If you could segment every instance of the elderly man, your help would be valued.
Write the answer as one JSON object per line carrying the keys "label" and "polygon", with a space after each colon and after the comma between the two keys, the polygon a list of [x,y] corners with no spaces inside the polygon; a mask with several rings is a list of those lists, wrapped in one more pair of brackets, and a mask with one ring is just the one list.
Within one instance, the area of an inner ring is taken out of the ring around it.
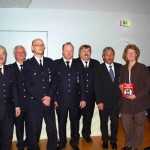
{"label": "elderly man", "polygon": [[[25,48],[21,45],[17,45],[14,49],[14,56],[16,60],[16,62],[12,64],[13,69],[14,69],[17,81],[17,86],[19,93],[19,101],[21,109],[21,115],[15,119],[16,132],[17,140],[18,141],[17,146],[18,150],[24,150],[25,145],[26,146],[29,147],[28,143],[29,133],[27,117],[27,106],[29,102],[29,98],[30,98],[25,87],[24,81],[23,70],[23,63],[26,59],[26,52]],[[26,136],[26,140],[24,142],[24,132]],[[25,133],[24,131],[25,128]]]}
{"label": "elderly man", "polygon": [[5,47],[4,48],[1,44],[0,46],[0,147],[1,145],[0,149],[3,150],[11,150],[11,143],[13,135],[13,131],[14,119],[15,115],[17,117],[19,116],[21,111],[19,105],[19,100],[18,93],[17,89],[16,84],[15,74],[13,70],[10,66],[5,65],[6,58],[7,54]]}

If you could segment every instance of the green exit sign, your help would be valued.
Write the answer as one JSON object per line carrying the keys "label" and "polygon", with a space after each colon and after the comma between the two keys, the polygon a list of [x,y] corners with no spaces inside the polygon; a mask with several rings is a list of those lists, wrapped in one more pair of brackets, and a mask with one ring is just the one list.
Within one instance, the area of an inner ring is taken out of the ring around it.
{"label": "green exit sign", "polygon": [[124,26],[129,27],[131,26],[131,21],[127,20],[122,20],[124,21],[120,21],[120,26]]}

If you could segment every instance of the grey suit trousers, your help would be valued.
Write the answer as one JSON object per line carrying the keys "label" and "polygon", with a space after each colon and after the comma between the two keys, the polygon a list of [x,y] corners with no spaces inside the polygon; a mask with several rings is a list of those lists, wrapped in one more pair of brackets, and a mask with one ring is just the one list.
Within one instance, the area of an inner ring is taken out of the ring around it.
{"label": "grey suit trousers", "polygon": [[143,137],[144,127],[145,111],[143,111],[133,114],[121,114],[122,121],[125,137],[125,146],[132,147],[132,149],[140,149],[141,145],[142,145]]}

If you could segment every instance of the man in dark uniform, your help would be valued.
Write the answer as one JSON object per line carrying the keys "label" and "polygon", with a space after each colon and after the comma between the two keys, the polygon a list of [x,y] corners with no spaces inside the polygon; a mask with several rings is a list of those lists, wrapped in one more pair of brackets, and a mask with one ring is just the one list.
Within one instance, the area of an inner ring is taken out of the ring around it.
{"label": "man in dark uniform", "polygon": [[73,149],[75,150],[79,150],[78,145],[79,141],[78,120],[79,106],[82,110],[86,105],[85,99],[84,84],[83,73],[79,63],[76,59],[73,59],[74,46],[69,42],[67,42],[62,46],[62,50],[63,58],[59,59],[55,61],[56,71],[57,82],[56,99],[55,104],[57,108],[58,119],[59,127],[59,132],[60,140],[58,149],[60,150],[64,148],[66,145],[67,140],[66,137],[66,126],[68,114],[69,111],[69,116],[71,124],[71,138],[70,143]]}
{"label": "man in dark uniform", "polygon": [[86,100],[86,107],[82,109],[79,115],[79,119],[80,118],[82,114],[83,118],[83,120],[82,135],[85,140],[89,143],[93,141],[92,140],[90,136],[91,134],[91,126],[93,114],[95,106],[96,96],[95,98],[94,85],[94,78],[95,68],[101,64],[96,60],[95,59],[91,59],[91,46],[89,45],[82,45],[79,49],[79,59],[78,59],[80,63],[83,68],[85,84]]}
{"label": "man in dark uniform", "polygon": [[[150,121],[150,108],[148,109],[147,110],[147,116]],[[147,67],[149,71],[150,73],[150,66]],[[150,91],[149,92],[150,94]]]}
{"label": "man in dark uniform", "polygon": [[[119,81],[121,64],[113,62],[114,61],[115,53],[114,49],[111,47],[107,47],[103,49],[102,59],[103,57],[104,62],[98,67],[94,77],[95,77],[95,86],[96,102],[98,106],[100,117],[100,121],[101,127],[100,125],[102,135],[103,145],[103,149],[108,149],[108,142],[110,139],[110,143],[113,150],[116,150],[117,148],[117,143],[118,125],[119,115],[120,109],[119,104],[121,96],[121,92],[119,88]],[[110,125],[111,130],[111,134],[109,137],[108,130],[108,118],[110,117],[111,124]]]}
{"label": "man in dark uniform", "polygon": [[[150,108],[148,109],[147,110],[147,117],[150,121]],[[149,146],[145,148],[143,149],[145,150],[150,150],[150,146]],[[149,71],[150,73],[150,66],[147,67]],[[150,91],[149,92],[150,94]]]}
{"label": "man in dark uniform", "polygon": [[24,71],[25,85],[27,90],[32,98],[29,102],[28,109],[28,117],[30,132],[30,140],[29,138],[30,145],[32,150],[38,150],[40,149],[38,144],[41,132],[43,118],[44,118],[46,125],[46,130],[48,138],[47,149],[48,150],[55,150],[57,145],[57,137],[55,119],[54,105],[53,100],[53,96],[55,91],[54,66],[53,61],[49,58],[44,57],[44,51],[45,47],[43,41],[40,39],[36,39],[32,41],[32,51],[35,55],[30,59],[24,62]]}
{"label": "man in dark uniform", "polygon": [[[12,65],[13,69],[14,69],[17,81],[17,86],[19,93],[19,102],[21,109],[21,113],[19,117],[15,118],[16,133],[17,141],[18,141],[17,146],[18,150],[24,150],[25,145],[26,146],[29,147],[28,143],[29,133],[27,118],[27,105],[29,102],[29,96],[25,88],[24,82],[23,69],[23,62],[25,61],[26,57],[26,51],[24,47],[20,45],[19,45],[14,48],[14,56],[16,60],[17,61],[13,64]],[[24,127],[25,128],[25,132],[26,138],[24,142]]]}
{"label": "man in dark uniform", "polygon": [[4,48],[1,44],[0,46],[0,149],[3,150],[11,150],[11,145],[13,134],[14,117],[16,116],[17,117],[19,116],[21,111],[19,106],[19,102],[18,91],[17,91],[15,75],[13,69],[9,66],[5,65],[6,57],[7,55],[5,47]]}

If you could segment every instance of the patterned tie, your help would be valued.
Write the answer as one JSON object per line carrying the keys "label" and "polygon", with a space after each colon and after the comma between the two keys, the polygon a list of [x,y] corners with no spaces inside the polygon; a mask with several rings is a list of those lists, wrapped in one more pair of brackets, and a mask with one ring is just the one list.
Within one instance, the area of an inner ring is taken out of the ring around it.
{"label": "patterned tie", "polygon": [[66,61],[67,67],[69,70],[70,66],[69,65],[70,61]]}
{"label": "patterned tie", "polygon": [[114,73],[112,69],[112,66],[110,64],[109,69],[110,67],[109,73],[112,80],[113,83],[115,78]]}

